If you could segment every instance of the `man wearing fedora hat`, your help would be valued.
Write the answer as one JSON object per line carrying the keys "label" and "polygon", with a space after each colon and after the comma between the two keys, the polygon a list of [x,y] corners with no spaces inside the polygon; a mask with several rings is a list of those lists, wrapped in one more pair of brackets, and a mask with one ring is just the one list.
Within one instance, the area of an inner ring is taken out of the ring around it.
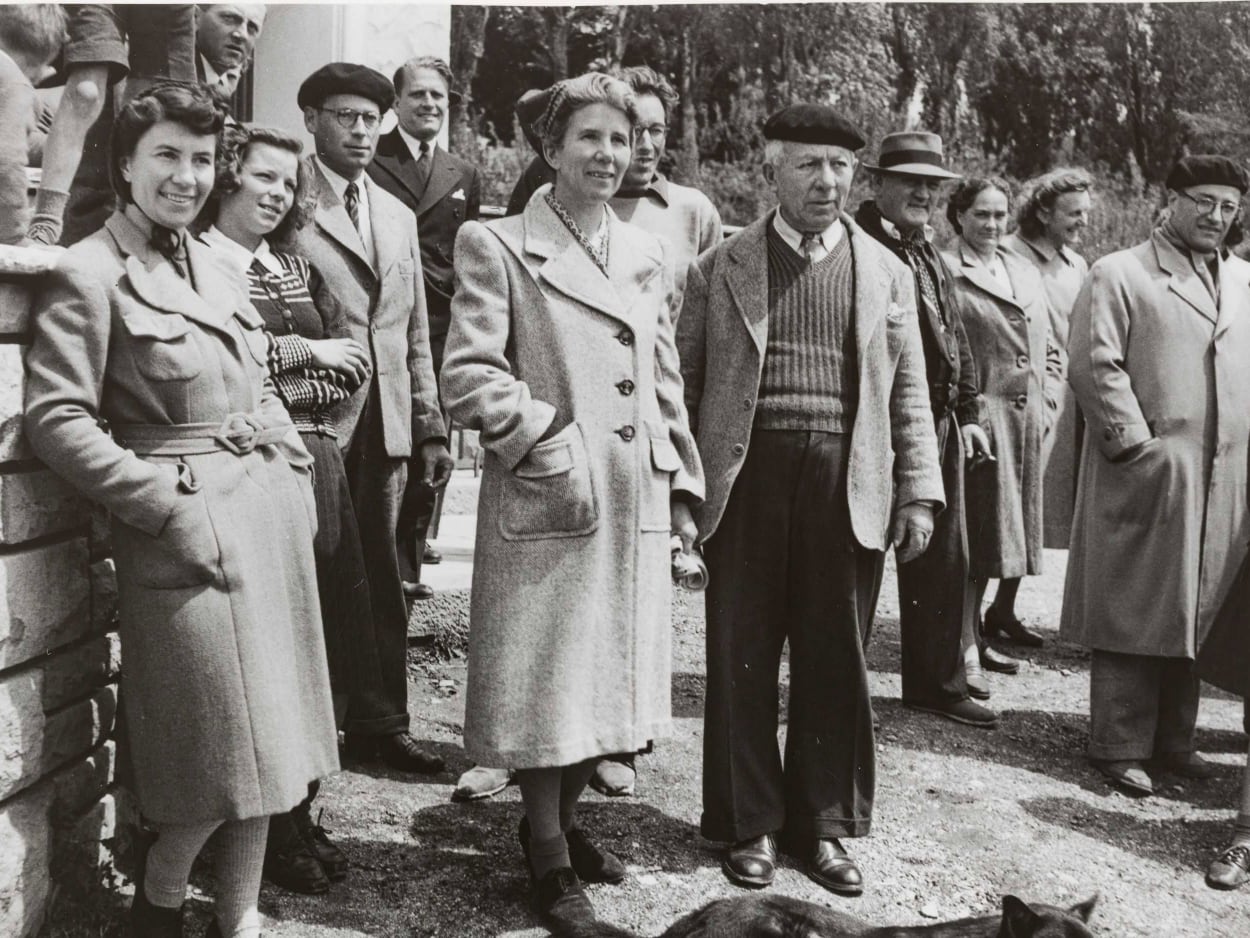
{"label": "man wearing fedora hat", "polygon": [[[707,477],[706,499],[695,511],[710,578],[707,599],[707,687],[704,728],[702,834],[731,845],[721,868],[734,883],[761,887],[773,881],[778,834],[817,883],[838,894],[858,895],[863,875],[838,838],[867,835],[872,817],[875,746],[863,643],[871,623],[888,543],[906,560],[923,552],[944,499],[928,402],[912,280],[905,267],[842,212],[863,138],[850,123],[826,106],[794,105],[774,114],[765,125],[765,178],[777,195],[779,206],[700,258],[690,269],[677,334],[687,407]],[[779,667],[783,644],[790,645],[790,703],[784,764],[776,744]]]}
{"label": "man wearing fedora hat", "polygon": [[[973,632],[974,597],[968,581],[968,554],[963,497],[964,459],[989,457],[989,440],[979,424],[980,398],[974,363],[945,264],[929,241],[927,229],[942,183],[959,176],[945,167],[940,136],[927,132],[902,132],[884,137],[876,165],[868,165],[874,199],[861,204],[855,219],[911,269],[916,291],[930,399],[948,507],[937,520],[931,545],[922,557],[898,566],[902,660],[902,697],[905,705],[974,726],[991,727],[997,723],[996,713],[970,699],[970,691],[988,697],[988,691],[966,672],[965,648],[971,648],[970,667],[979,665]],[[1001,667],[1015,666],[1003,656]]]}

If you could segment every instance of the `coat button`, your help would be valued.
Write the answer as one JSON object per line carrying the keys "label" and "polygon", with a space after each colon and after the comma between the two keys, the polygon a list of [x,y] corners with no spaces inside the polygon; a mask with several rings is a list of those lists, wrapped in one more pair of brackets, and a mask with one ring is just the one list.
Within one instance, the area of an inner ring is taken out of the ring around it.
{"label": "coat button", "polygon": [[1029,364],[1029,360],[1028,356],[1023,354],[1017,357],[1017,363],[1018,367],[1022,368],[1026,368]]}
{"label": "coat button", "polygon": [[1019,409],[1023,409],[1027,407],[1028,400],[1026,395],[1018,395],[1014,402],[1015,407]]}
{"label": "coat button", "polygon": [[628,442],[632,441],[635,437],[635,428],[631,425],[626,425],[615,431],[623,441]]}
{"label": "coat button", "polygon": [[625,379],[615,385],[619,392],[624,396],[632,395],[635,389],[634,383],[630,379]]}
{"label": "coat button", "polygon": [[634,337],[631,330],[625,329],[620,332],[617,336],[618,341],[624,346],[632,346],[634,341]]}
{"label": "coat button", "polygon": [[1109,441],[1114,438],[1114,431],[1110,428],[1104,429],[1104,439]]}
{"label": "coat button", "polygon": [[734,456],[740,457],[744,455],[746,450],[745,446],[740,443],[736,443],[731,447],[731,451]]}
{"label": "coat button", "polygon": [[743,399],[743,404],[744,410],[751,410],[754,404],[753,400],[749,397]]}

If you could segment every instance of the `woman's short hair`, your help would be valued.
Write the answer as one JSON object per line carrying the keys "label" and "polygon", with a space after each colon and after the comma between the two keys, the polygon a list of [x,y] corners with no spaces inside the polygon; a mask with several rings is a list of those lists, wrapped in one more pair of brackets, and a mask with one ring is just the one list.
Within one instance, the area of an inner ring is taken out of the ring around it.
{"label": "woman's short hair", "polygon": [[270,239],[276,243],[285,242],[310,221],[314,214],[316,205],[308,166],[300,159],[303,149],[301,141],[279,129],[253,125],[233,125],[223,130],[217,162],[217,173],[213,189],[200,215],[201,223],[206,226],[214,222],[220,209],[222,197],[238,191],[241,186],[241,170],[251,148],[257,145],[266,145],[292,153],[297,158],[296,185],[292,207],[270,235]]}
{"label": "woman's short hair", "polygon": [[629,85],[635,96],[653,95],[662,103],[667,121],[671,118],[679,102],[679,96],[668,80],[649,66],[639,65],[621,69],[617,76]]}
{"label": "woman's short hair", "polygon": [[124,105],[114,122],[110,140],[109,165],[110,180],[114,191],[123,204],[131,202],[131,190],[121,171],[121,161],[132,156],[139,139],[152,127],[163,121],[178,123],[194,133],[219,137],[224,123],[225,110],[207,86],[170,81],[155,84],[137,95]]}
{"label": "woman's short hair", "polygon": [[960,181],[949,197],[946,209],[947,218],[956,233],[962,235],[958,216],[971,208],[980,193],[991,188],[1002,192],[1007,199],[1009,211],[1012,197],[1010,185],[1001,177],[990,176],[988,177],[968,177]]}
{"label": "woman's short hair", "polygon": [[554,147],[560,144],[573,114],[582,108],[593,104],[604,103],[624,113],[632,127],[637,121],[636,99],[629,85],[621,80],[599,72],[590,72],[577,77],[563,80],[550,89],[546,108],[535,123],[534,129],[543,143]]}
{"label": "woman's short hair", "polygon": [[66,12],[61,6],[54,4],[0,4],[0,48],[9,53],[17,53],[34,62],[48,63],[57,55],[66,40]]}
{"label": "woman's short hair", "polygon": [[1093,180],[1089,173],[1080,168],[1060,167],[1032,180],[1026,184],[1025,193],[1018,206],[1017,219],[1020,231],[1027,237],[1034,238],[1041,236],[1044,226],[1038,214],[1040,210],[1052,211],[1059,196],[1072,192],[1087,192],[1093,187]]}

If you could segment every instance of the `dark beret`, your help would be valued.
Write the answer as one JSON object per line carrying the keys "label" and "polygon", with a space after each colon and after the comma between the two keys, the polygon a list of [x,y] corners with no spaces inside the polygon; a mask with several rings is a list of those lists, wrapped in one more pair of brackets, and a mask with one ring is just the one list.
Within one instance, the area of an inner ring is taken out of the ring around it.
{"label": "dark beret", "polygon": [[1238,163],[1224,156],[1204,154],[1184,157],[1177,162],[1169,173],[1165,184],[1168,189],[1179,190],[1198,185],[1220,185],[1232,187],[1244,194],[1250,189],[1250,182],[1245,171]]}
{"label": "dark beret", "polygon": [[763,131],[765,139],[840,146],[853,151],[865,146],[865,139],[854,125],[831,108],[823,105],[805,104],[795,104],[782,109],[771,116],[764,125]]}
{"label": "dark beret", "polygon": [[395,99],[395,91],[391,82],[378,72],[368,67],[350,63],[337,62],[328,64],[318,69],[306,78],[299,88],[297,102],[300,108],[321,106],[328,97],[338,94],[353,94],[372,100],[378,105],[380,111],[385,112],[393,106]]}
{"label": "dark beret", "polygon": [[535,125],[545,112],[550,101],[552,87],[542,89],[529,89],[516,102],[514,110],[519,123],[530,146],[539,154],[543,153],[542,143]]}

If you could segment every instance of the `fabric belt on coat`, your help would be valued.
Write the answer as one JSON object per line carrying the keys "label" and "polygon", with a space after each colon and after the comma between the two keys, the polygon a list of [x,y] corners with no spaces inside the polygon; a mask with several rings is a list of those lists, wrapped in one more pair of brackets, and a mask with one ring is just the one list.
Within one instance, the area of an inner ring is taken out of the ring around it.
{"label": "fabric belt on coat", "polygon": [[220,424],[200,423],[173,425],[150,425],[134,424],[112,425],[114,440],[139,455],[156,456],[178,456],[206,454],[221,451],[242,455],[250,452],[258,446],[279,443],[295,428],[288,423],[266,428],[256,416],[246,413],[231,413]]}

